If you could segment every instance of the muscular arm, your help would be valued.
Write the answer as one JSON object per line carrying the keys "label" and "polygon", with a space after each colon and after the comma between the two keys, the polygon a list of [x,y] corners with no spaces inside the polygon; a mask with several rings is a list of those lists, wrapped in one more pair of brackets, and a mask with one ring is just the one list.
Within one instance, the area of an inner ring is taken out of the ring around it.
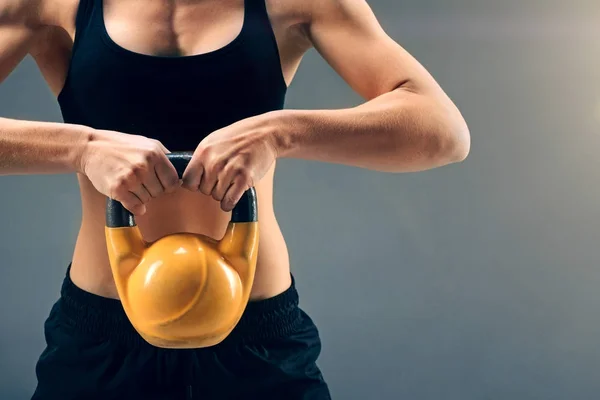
{"label": "muscular arm", "polygon": [[299,158],[344,164],[388,172],[406,172],[428,169],[463,160],[468,155],[470,138],[466,123],[457,108],[423,66],[388,36],[382,29],[365,0],[308,0],[310,19],[306,27],[306,35],[323,57],[353,89],[368,101],[351,109],[306,111],[302,110],[287,110],[270,114],[280,157]]}
{"label": "muscular arm", "polygon": [[[14,120],[0,117],[0,175],[22,174],[70,173],[79,170],[79,157],[90,136],[90,129],[81,126],[53,123]],[[41,0],[0,0],[0,84],[32,49],[40,32],[45,28],[41,18],[44,13]]]}

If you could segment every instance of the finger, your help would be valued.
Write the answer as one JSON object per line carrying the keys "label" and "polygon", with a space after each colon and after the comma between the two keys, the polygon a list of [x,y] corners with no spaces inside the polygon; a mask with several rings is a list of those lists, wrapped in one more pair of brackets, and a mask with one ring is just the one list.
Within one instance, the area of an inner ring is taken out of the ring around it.
{"label": "finger", "polygon": [[146,210],[146,206],[142,202],[136,195],[130,192],[126,192],[120,196],[117,200],[130,212],[135,215],[141,215],[145,214]]}
{"label": "finger", "polygon": [[227,191],[234,182],[235,178],[237,174],[235,169],[231,167],[224,169],[219,176],[217,180],[216,184],[212,192],[212,197],[217,201],[222,201]]}
{"label": "finger", "polygon": [[209,197],[211,195],[216,185],[217,181],[217,173],[210,171],[205,168],[201,177],[199,186],[198,187],[201,192]]}
{"label": "finger", "polygon": [[223,211],[228,212],[232,210],[238,202],[242,196],[249,187],[247,183],[242,179],[236,178],[233,183],[228,189],[225,194],[221,203],[221,207]]}
{"label": "finger", "polygon": [[152,198],[152,197],[149,192],[143,184],[128,190],[132,193],[144,204],[148,203]]}
{"label": "finger", "polygon": [[152,198],[156,198],[165,191],[165,189],[162,184],[159,178],[155,168],[152,172],[151,171],[143,182],[143,185],[147,190]]}
{"label": "finger", "polygon": [[204,168],[202,164],[198,161],[192,160],[188,165],[185,170],[182,177],[182,186],[187,189],[193,191],[198,191],[200,184],[202,178],[204,173]]}
{"label": "finger", "polygon": [[177,171],[173,165],[169,160],[166,155],[163,155],[155,166],[154,168],[155,174],[163,189],[167,193],[172,193],[180,186],[180,182]]}
{"label": "finger", "polygon": [[171,153],[159,140],[155,140],[155,142],[159,147],[162,152],[166,154],[170,154]]}

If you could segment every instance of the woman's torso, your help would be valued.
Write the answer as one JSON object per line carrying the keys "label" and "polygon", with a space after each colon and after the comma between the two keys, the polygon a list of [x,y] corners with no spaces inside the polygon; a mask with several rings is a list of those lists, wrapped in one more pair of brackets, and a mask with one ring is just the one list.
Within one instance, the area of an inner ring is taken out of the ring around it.
{"label": "woman's torso", "polygon": [[[195,66],[217,61],[215,54],[223,54],[236,42],[248,23],[248,5],[251,1],[254,7],[265,0],[246,0],[246,8],[243,0],[204,0],[200,1],[156,0],[81,0],[100,8],[106,37],[118,51],[112,57],[132,57],[143,75],[146,63],[153,68],[158,60],[162,69],[156,71],[169,71],[170,64],[190,62]],[[84,290],[107,297],[118,297],[109,264],[104,235],[106,198],[98,192],[84,175],[78,175],[82,204],[82,221],[72,261],[71,276],[74,282]],[[152,200],[145,215],[135,219],[145,239],[151,241],[168,234],[182,231],[202,234],[217,238],[222,237],[230,216],[221,211],[218,202],[200,193],[193,193],[182,189],[174,193]],[[257,270],[251,297],[255,299],[271,297],[285,290],[290,284],[289,262],[287,248],[274,214],[273,205],[274,166],[257,185],[260,235]],[[69,71],[75,33],[75,20],[80,0],[61,0],[61,26],[47,30],[33,55],[49,85],[61,102],[63,114],[71,112],[74,106],[64,106],[70,101],[77,101],[76,94],[82,95],[81,85],[77,86],[76,72]],[[283,5],[266,0],[271,39],[265,30],[262,37],[256,36],[254,40],[271,41],[275,50],[264,54],[277,56],[276,73],[272,64],[263,66],[271,69],[264,79],[280,79],[283,85],[289,84],[307,47],[293,27],[300,23]],[[160,138],[167,147],[177,147],[181,141],[170,136],[161,136],[170,119],[156,120],[163,130],[148,133],[133,131],[125,132]],[[85,118],[75,115],[65,121],[90,125],[96,128],[108,129],[101,114],[94,123],[87,124]],[[96,105],[93,99],[102,98],[101,89],[98,96],[80,101],[78,105],[96,111],[108,106],[105,101]],[[80,37],[96,35],[100,31],[92,30],[78,33],[73,61],[77,63],[77,53],[83,45]],[[194,139],[191,130],[182,141],[197,144],[207,133],[200,134]],[[244,103],[236,100],[237,93],[230,91],[228,101],[239,109]],[[229,62],[236,62],[235,50],[230,50]],[[106,107],[107,121],[116,114]],[[190,82],[203,82],[196,76],[190,75]],[[95,54],[100,55],[109,49],[100,47]],[[193,148],[175,148],[170,150],[193,150]],[[147,90],[151,91],[153,83],[150,79]],[[265,112],[272,106],[265,103]],[[244,118],[239,112],[234,118]],[[97,79],[108,78],[105,73]],[[253,71],[253,63],[247,70]]]}

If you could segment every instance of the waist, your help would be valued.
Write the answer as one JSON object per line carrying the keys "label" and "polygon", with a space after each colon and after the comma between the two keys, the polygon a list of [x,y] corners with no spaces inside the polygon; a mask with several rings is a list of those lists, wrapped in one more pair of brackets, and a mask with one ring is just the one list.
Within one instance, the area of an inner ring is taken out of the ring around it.
{"label": "waist", "polygon": [[[72,267],[69,265],[61,290],[61,297],[55,307],[59,307],[65,321],[70,328],[100,339],[110,339],[131,346],[144,346],[148,345],[135,330],[125,313],[120,301],[95,295],[82,289],[71,279]],[[299,299],[293,279],[290,274],[289,279],[290,283],[281,293],[268,299],[249,302],[241,319],[231,333],[220,346],[225,346],[229,343],[234,344],[240,340],[249,341],[271,339],[288,334],[295,329],[302,320],[302,315],[298,307]]]}
{"label": "waist", "polygon": [[[211,198],[198,193],[192,193],[182,189],[174,194],[155,199],[147,205],[147,214],[135,220],[145,241],[151,242],[170,234],[184,232],[200,234],[219,240],[224,236],[230,216],[219,209],[219,204]],[[106,198],[83,182],[82,187],[82,213],[83,217],[72,260],[71,276],[76,285],[93,294],[115,299],[119,298],[109,262],[105,234],[105,220]],[[259,205],[259,241],[257,266],[250,299],[257,300],[272,297],[284,291],[290,284],[289,258],[286,244],[273,212],[269,194],[257,186],[257,194]]]}

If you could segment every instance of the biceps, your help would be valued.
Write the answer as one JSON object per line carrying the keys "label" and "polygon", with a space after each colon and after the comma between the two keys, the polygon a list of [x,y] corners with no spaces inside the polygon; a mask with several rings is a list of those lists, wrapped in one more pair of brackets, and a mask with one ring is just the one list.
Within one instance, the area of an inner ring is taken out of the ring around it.
{"label": "biceps", "polygon": [[31,45],[34,40],[34,34],[31,29],[24,26],[17,26],[4,24],[0,23],[0,84],[13,71],[23,58],[27,55]]}
{"label": "biceps", "polygon": [[335,71],[358,93],[366,99],[371,99],[394,89],[408,82],[421,85],[434,82],[431,77],[414,57],[388,36],[381,26],[370,8],[364,0],[326,0],[337,6],[321,14],[312,21],[309,31],[311,40],[315,48]]}

